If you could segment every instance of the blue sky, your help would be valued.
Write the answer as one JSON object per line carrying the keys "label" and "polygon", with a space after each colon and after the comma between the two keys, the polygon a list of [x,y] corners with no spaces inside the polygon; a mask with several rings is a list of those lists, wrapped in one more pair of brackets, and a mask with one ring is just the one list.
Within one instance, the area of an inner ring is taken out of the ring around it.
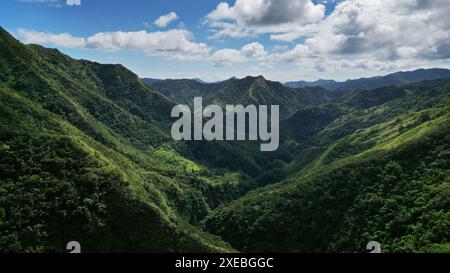
{"label": "blue sky", "polygon": [[127,0],[2,0],[0,4],[0,25],[25,43],[35,43],[57,48],[75,58],[92,60],[104,63],[122,63],[142,77],[165,78],[201,78],[208,81],[222,80],[233,76],[262,75],[269,79],[282,81],[297,80],[314,80],[320,78],[331,78],[339,80],[384,74],[400,70],[409,70],[421,67],[449,67],[450,49],[450,21],[446,15],[450,10],[447,0],[422,1],[418,0],[373,0],[369,1],[357,0],[183,0]]}

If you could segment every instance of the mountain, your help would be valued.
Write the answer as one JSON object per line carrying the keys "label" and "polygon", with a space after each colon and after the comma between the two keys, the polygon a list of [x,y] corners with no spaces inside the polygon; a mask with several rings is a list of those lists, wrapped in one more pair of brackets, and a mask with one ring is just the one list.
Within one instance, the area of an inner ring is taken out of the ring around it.
{"label": "mountain", "polygon": [[247,105],[251,104],[260,105],[280,105],[281,115],[286,116],[292,114],[302,106],[307,105],[315,105],[330,101],[340,96],[340,94],[331,92],[322,88],[311,88],[295,89],[287,87],[280,83],[266,80],[262,75],[258,77],[248,77],[241,79],[234,78],[218,83],[211,83],[207,84],[201,83],[195,80],[169,80],[159,81],[151,85],[154,88],[159,92],[172,99],[176,102],[182,104],[192,105],[194,97],[202,97],[204,105],[212,104],[216,104],[224,106],[228,104],[236,105],[237,104]]}
{"label": "mountain", "polygon": [[159,81],[160,81],[160,79],[148,78],[142,78],[142,81],[148,85],[150,85],[150,86],[155,83]]}
{"label": "mountain", "polygon": [[[149,85],[121,65],[105,65],[85,60],[75,60],[57,50],[34,45],[24,45],[0,28],[0,251],[5,252],[63,252],[68,241],[79,240],[85,252],[366,252],[367,242],[380,241],[383,252],[450,252],[450,79],[443,78],[421,81],[411,76],[410,83],[379,87],[376,83],[366,89],[330,90],[320,87],[293,88],[259,77],[234,78],[219,83],[207,84],[192,80],[161,80]],[[205,104],[280,104],[280,147],[275,153],[259,152],[259,142],[243,141],[173,141],[170,135],[172,107],[178,103],[190,104],[196,95],[202,95]]]}
{"label": "mountain", "polygon": [[295,82],[287,82],[286,85],[292,87],[312,87],[317,86],[332,90],[353,90],[372,89],[390,86],[414,83],[422,81],[446,78],[450,78],[450,70],[444,69],[419,69],[419,70],[404,72],[398,72],[384,76],[369,78],[365,78],[353,80],[348,80],[344,82],[338,82],[331,80],[320,80],[313,82],[307,82],[303,81]]}
{"label": "mountain", "polygon": [[211,90],[215,88],[216,84],[206,84],[193,79],[186,79],[172,80],[160,80],[149,85],[155,89],[162,94],[173,100],[178,103],[182,104],[186,104],[190,105],[193,104],[193,98],[199,96],[203,97],[208,95]]}
{"label": "mountain", "polygon": [[340,83],[333,80],[318,80],[316,81],[311,82],[305,81],[300,81],[286,82],[285,85],[291,87],[295,88],[314,87],[322,87],[330,90],[334,90],[339,84]]}
{"label": "mountain", "polygon": [[203,167],[180,155],[171,143],[170,132],[170,111],[174,103],[147,86],[133,73],[120,65],[104,65],[83,60],[75,60],[55,50],[33,45],[24,46],[0,28],[0,193],[0,249],[5,252],[63,252],[67,242],[75,239],[80,241],[84,252],[108,252],[125,251],[165,252],[182,251],[201,252],[234,251],[225,242],[202,231],[196,224],[208,211],[208,202],[200,189],[214,189],[211,178],[206,179],[200,173]]}
{"label": "mountain", "polygon": [[[450,83],[445,70],[431,69],[412,72],[399,72],[383,78],[347,82],[345,87],[335,88],[331,93],[319,88],[281,88],[278,83],[267,81],[261,77],[228,80],[214,88],[207,97],[207,101],[220,104],[235,103],[280,104],[285,110],[281,123],[282,149],[287,150],[292,158],[288,164],[274,165],[255,179],[259,185],[263,186],[227,204],[217,207],[208,216],[204,223],[206,230],[219,236],[241,251],[256,252],[274,251],[279,252],[331,252],[364,251],[368,241],[375,240],[382,242],[384,252],[449,251],[449,207],[448,184],[450,160],[445,156],[450,148],[447,144],[449,139]],[[328,89],[334,81],[327,81]],[[427,200],[420,204],[415,200]],[[432,232],[438,226],[443,228]]]}
{"label": "mountain", "polygon": [[208,215],[205,226],[210,232],[218,235],[239,250],[251,252],[364,252],[367,242],[374,240],[381,243],[383,252],[406,252],[449,251],[450,161],[450,80],[437,80],[418,84],[356,92],[344,97],[337,103],[304,110],[285,121],[293,126],[298,123],[298,127],[286,128],[291,135],[288,143],[297,157],[277,173],[278,183],[255,190],[225,206],[219,207]]}
{"label": "mountain", "polygon": [[204,81],[199,78],[195,78],[194,80],[198,82],[203,84],[207,84],[208,83]]}

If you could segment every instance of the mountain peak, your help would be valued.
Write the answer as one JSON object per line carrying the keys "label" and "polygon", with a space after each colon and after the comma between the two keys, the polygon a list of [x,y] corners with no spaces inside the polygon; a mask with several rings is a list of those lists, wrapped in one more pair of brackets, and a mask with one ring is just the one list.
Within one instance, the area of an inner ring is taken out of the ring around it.
{"label": "mountain peak", "polygon": [[266,80],[263,75],[258,75],[260,76],[247,76],[241,80],[264,80],[264,81]]}
{"label": "mountain peak", "polygon": [[255,78],[253,84],[253,85],[262,86],[267,86],[267,81],[263,76],[259,76]]}

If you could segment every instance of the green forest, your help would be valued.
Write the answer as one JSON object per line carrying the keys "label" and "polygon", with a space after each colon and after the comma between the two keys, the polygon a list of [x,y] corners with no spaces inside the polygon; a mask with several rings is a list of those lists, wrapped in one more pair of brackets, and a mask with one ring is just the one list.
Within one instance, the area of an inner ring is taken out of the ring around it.
{"label": "green forest", "polygon": [[[364,252],[369,241],[380,241],[383,252],[450,252],[450,78],[441,70],[423,70],[358,81],[343,87],[300,86],[294,87],[260,77],[235,78],[210,84],[193,80],[143,80],[122,65],[106,65],[84,60],[76,60],[56,50],[36,45],[24,45],[0,27],[0,252],[64,252],[68,241],[80,241],[84,252]],[[274,153],[259,152],[259,143],[247,141],[173,141],[170,134],[172,107],[179,103],[192,103],[194,96],[202,96],[205,104],[255,104],[280,105],[280,148]]]}

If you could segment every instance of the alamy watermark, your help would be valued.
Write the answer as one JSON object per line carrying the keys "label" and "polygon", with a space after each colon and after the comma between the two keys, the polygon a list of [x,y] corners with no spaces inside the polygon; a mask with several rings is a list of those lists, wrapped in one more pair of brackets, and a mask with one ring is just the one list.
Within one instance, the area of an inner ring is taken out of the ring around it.
{"label": "alamy watermark", "polygon": [[66,251],[68,251],[68,253],[81,253],[81,244],[77,241],[71,241],[67,243],[66,247]]}
{"label": "alamy watermark", "polygon": [[377,241],[371,241],[367,244],[366,249],[371,251],[369,252],[371,253],[381,253],[381,244]]}
{"label": "alamy watermark", "polygon": [[[203,108],[203,102],[201,97],[195,97],[193,113],[187,105],[176,105],[172,110],[171,117],[179,119],[173,123],[171,131],[172,138],[175,140],[205,140],[209,141],[218,140],[222,140],[231,141],[236,140],[241,141],[246,140],[263,142],[260,146],[260,151],[274,151],[278,149],[279,145],[279,105],[271,105],[269,110],[269,105],[259,105],[258,107],[254,105],[225,105],[225,113],[219,105],[209,105]],[[270,117],[270,123],[267,122]]]}

